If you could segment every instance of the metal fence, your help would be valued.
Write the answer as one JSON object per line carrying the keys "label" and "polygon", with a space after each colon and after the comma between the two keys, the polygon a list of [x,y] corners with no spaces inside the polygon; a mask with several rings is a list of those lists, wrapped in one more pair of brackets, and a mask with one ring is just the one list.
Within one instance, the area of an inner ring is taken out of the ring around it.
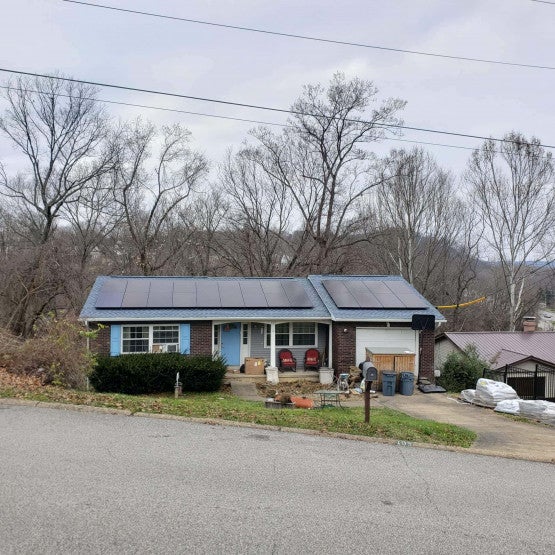
{"label": "metal fence", "polygon": [[530,370],[508,365],[502,369],[494,370],[484,370],[483,377],[506,383],[512,387],[522,399],[555,401],[555,368],[548,367],[536,364],[535,369]]}

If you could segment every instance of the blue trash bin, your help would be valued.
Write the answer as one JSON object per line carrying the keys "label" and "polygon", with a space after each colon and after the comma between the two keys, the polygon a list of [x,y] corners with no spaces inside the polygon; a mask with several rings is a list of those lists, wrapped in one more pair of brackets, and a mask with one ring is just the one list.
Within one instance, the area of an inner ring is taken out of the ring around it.
{"label": "blue trash bin", "polygon": [[410,372],[401,372],[400,377],[400,387],[399,391],[401,395],[405,395],[409,396],[414,393],[414,373]]}
{"label": "blue trash bin", "polygon": [[397,374],[394,372],[382,372],[382,392],[384,396],[394,396],[395,394],[396,382]]}

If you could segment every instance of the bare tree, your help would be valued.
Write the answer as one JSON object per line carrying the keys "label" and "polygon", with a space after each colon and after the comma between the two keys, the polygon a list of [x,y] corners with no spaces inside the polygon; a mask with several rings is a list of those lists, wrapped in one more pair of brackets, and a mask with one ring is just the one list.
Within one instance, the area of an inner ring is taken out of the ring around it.
{"label": "bare tree", "polygon": [[0,173],[0,190],[6,197],[14,200],[16,205],[26,216],[30,229],[29,239],[35,244],[43,244],[47,242],[63,207],[69,203],[76,201],[83,187],[112,168],[115,157],[113,151],[105,146],[108,133],[107,120],[102,110],[95,101],[96,90],[91,86],[49,78],[19,78],[8,84],[4,97],[8,104],[8,109],[0,119],[0,129],[25,157],[29,165],[27,170],[10,179],[4,170]]}
{"label": "bare tree", "polygon": [[468,165],[467,179],[473,188],[476,209],[482,217],[486,230],[484,237],[491,252],[501,264],[503,284],[508,300],[508,311],[507,316],[509,329],[514,330],[522,314],[524,289],[527,282],[526,278],[532,269],[531,262],[543,259],[553,251],[552,230],[555,222],[554,171],[552,155],[540,146],[540,141],[535,138],[528,140],[521,134],[513,132],[504,136],[505,142],[498,144],[491,140],[486,141],[479,150],[474,151]]}
{"label": "bare tree", "polygon": [[[190,132],[178,125],[163,128],[159,137],[155,126],[138,120],[124,130],[123,137],[122,158],[117,170],[115,197],[122,210],[131,245],[135,253],[136,264],[143,275],[150,275],[165,267],[170,260],[177,255],[185,243],[186,238],[177,233],[172,233],[172,229],[177,225],[177,215],[194,187],[206,173],[208,164],[204,156],[188,147]],[[159,140],[161,144],[157,153],[152,153]]]}
{"label": "bare tree", "polygon": [[241,155],[257,167],[257,173],[264,176],[265,181],[286,192],[292,203],[292,217],[297,224],[297,232],[287,237],[289,253],[285,272],[296,273],[340,271],[344,263],[343,258],[349,247],[362,239],[358,233],[361,223],[358,214],[358,205],[366,193],[380,181],[373,172],[374,158],[368,148],[369,144],[386,136],[388,126],[400,123],[395,114],[406,104],[398,99],[388,99],[370,111],[370,104],[376,101],[377,90],[371,82],[356,79],[348,80],[341,74],[336,74],[327,89],[319,85],[305,87],[303,95],[292,106],[293,115],[282,134],[276,134],[263,127],[251,132],[258,144],[243,149]]}
{"label": "bare tree", "polygon": [[456,241],[459,228],[458,222],[463,205],[456,197],[451,174],[440,168],[432,157],[421,148],[415,148],[410,151],[394,150],[380,164],[382,177],[380,185],[375,188],[371,211],[367,217],[374,222],[381,234],[382,252],[389,260],[388,269],[402,275],[425,295],[430,293],[429,288],[437,290],[437,282],[438,270],[457,245]]}
{"label": "bare tree", "polygon": [[94,99],[96,91],[93,87],[51,78],[20,78],[10,82],[3,96],[7,103],[7,109],[0,119],[0,129],[27,162],[27,168],[15,175],[9,175],[5,167],[0,169],[0,191],[13,214],[11,231],[22,240],[19,246],[27,249],[12,273],[12,286],[7,295],[10,299],[7,320],[12,330],[25,336],[31,331],[33,323],[43,311],[54,307],[53,301],[59,293],[60,285],[54,278],[61,274],[56,271],[56,246],[49,244],[65,206],[78,201],[81,190],[113,167],[115,156],[107,141],[109,129],[105,115]]}
{"label": "bare tree", "polygon": [[238,274],[250,276],[264,276],[283,275],[287,250],[284,239],[289,232],[292,218],[293,200],[281,181],[264,171],[256,161],[251,158],[252,152],[247,147],[233,156],[230,151],[220,171],[220,185],[229,203],[229,211],[225,226],[225,232],[218,236],[218,252]]}

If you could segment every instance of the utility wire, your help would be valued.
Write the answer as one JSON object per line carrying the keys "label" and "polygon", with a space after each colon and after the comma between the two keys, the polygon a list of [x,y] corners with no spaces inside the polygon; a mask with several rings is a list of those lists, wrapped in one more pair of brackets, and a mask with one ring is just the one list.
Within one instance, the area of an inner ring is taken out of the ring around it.
{"label": "utility wire", "polygon": [[226,24],[180,17],[117,7],[101,4],[76,0],[62,0],[63,2],[115,11],[164,19],[204,25],[221,28],[237,30],[304,40],[371,49],[424,56],[447,59],[482,63],[534,69],[555,70],[555,66],[548,66],[478,58],[451,55],[429,52],[373,45],[362,43],[337,40],[319,37],[289,33],[249,27]]}
{"label": "utility wire", "polygon": [[553,5],[555,5],[555,2],[544,0],[532,0],[530,1],[541,3]]}
{"label": "utility wire", "polygon": [[[68,82],[85,84],[95,86],[150,94],[227,105],[301,116],[321,117],[321,114],[313,114],[287,109],[216,99],[142,88],[78,79],[53,75],[28,72],[6,68],[0,68],[0,72],[35,77],[44,78]],[[504,143],[521,144],[519,141],[515,141],[456,132],[408,126],[399,124],[383,123],[375,123],[360,119],[344,118],[343,121],[354,123],[372,124],[377,127],[393,129],[408,130],[468,138]],[[550,149],[555,149],[554,145],[546,145],[539,143],[539,147]],[[341,119],[336,117],[334,119]]]}
{"label": "utility wire", "polygon": [[[291,128],[292,126],[282,123],[242,118],[213,114],[149,105],[89,97],[77,96],[61,93],[45,91],[40,91],[4,85],[0,85],[0,89],[12,90],[34,94],[92,101],[107,104],[141,108],[167,112],[171,112],[188,115],[221,119],[286,128]],[[466,146],[405,139],[394,137],[384,137],[383,140],[426,145],[475,151],[477,147],[470,147]]]}

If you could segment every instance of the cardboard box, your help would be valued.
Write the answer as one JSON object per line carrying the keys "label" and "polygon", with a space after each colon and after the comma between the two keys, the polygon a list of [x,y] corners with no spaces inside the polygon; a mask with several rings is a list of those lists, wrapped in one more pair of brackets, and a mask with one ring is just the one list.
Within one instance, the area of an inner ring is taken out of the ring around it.
{"label": "cardboard box", "polygon": [[254,375],[264,375],[264,359],[260,358],[250,358],[246,357],[245,360],[245,374]]}

